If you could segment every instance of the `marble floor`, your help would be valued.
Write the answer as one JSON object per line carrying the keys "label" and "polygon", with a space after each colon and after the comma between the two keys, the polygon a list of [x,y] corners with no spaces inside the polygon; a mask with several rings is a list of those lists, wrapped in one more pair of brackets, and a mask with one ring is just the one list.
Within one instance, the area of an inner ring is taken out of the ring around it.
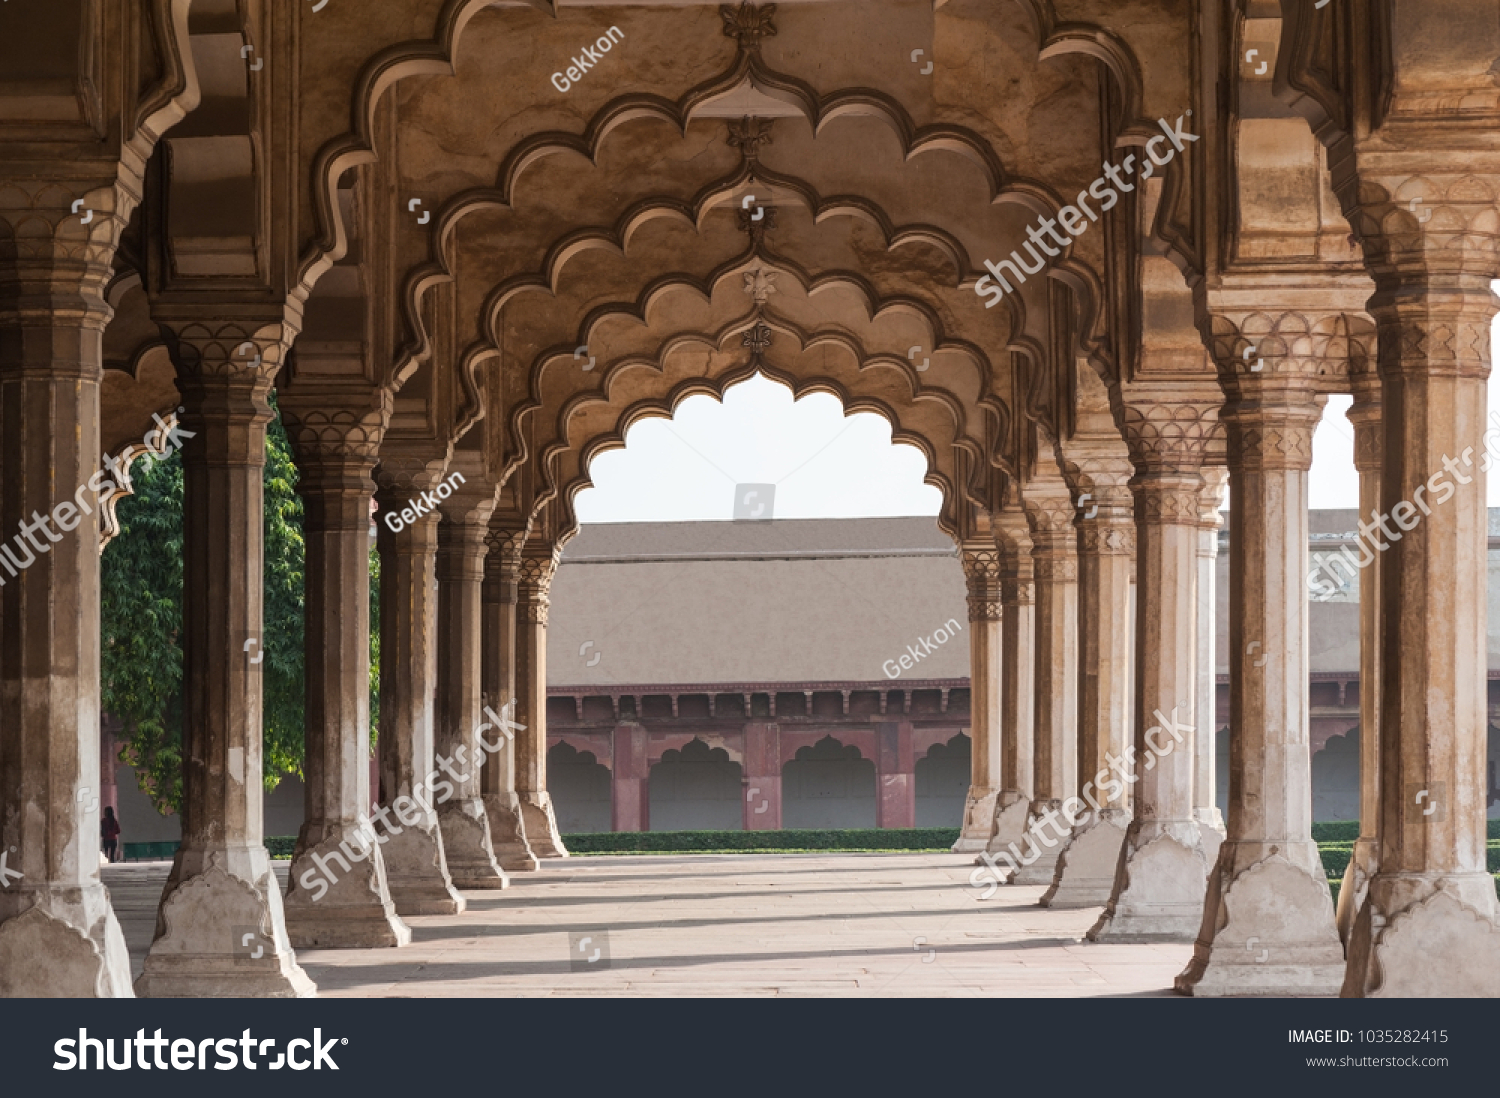
{"label": "marble floor", "polygon": [[[1191,944],[1093,944],[1082,940],[1099,910],[1050,911],[1036,906],[1041,887],[1002,887],[987,901],[969,884],[970,856],[922,853],[877,854],[831,853],[800,855],[593,856],[547,861],[537,873],[513,875],[510,889],[466,892],[470,909],[458,916],[411,917],[413,944],[401,949],[300,950],[298,959],[325,996],[390,997],[557,996],[965,996],[1048,997],[1165,995],[1190,956]],[[156,908],[169,863],[116,864],[103,869],[138,975],[153,932]],[[275,863],[283,884],[288,862]]]}

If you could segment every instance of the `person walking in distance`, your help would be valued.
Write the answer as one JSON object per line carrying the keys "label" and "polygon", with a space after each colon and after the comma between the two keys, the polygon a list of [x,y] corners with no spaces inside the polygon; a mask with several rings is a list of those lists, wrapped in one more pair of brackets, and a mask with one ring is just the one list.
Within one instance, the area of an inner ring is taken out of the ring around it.
{"label": "person walking in distance", "polygon": [[115,862],[119,836],[121,831],[119,823],[115,816],[113,807],[106,805],[101,822],[101,835],[103,851],[110,862]]}

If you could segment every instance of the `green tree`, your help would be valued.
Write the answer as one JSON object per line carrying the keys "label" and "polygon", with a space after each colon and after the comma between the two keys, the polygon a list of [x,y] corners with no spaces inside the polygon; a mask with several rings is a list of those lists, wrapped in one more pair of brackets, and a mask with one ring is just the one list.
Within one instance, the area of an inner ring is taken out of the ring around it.
{"label": "green tree", "polygon": [[[102,708],[123,722],[129,737],[120,757],[135,768],[139,784],[163,814],[181,809],[183,524],[182,517],[183,474],[180,454],[158,460],[141,459],[132,467],[134,494],[121,500],[116,508],[121,530],[102,556]],[[298,474],[279,415],[268,425],[264,477],[264,633],[262,641],[264,784],[269,792],[287,772],[302,777],[305,754],[304,711],[304,619],[305,546],[302,531],[303,505],[295,490]],[[371,628],[372,744],[378,700],[378,629]],[[371,622],[378,623],[378,557],[371,548]]]}

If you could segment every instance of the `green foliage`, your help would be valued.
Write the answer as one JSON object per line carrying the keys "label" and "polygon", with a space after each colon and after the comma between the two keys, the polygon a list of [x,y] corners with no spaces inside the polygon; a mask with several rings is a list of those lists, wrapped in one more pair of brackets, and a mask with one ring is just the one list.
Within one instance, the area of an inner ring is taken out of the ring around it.
{"label": "green foliage", "polygon": [[1311,829],[1313,840],[1320,843],[1329,842],[1354,842],[1359,836],[1359,830],[1360,826],[1358,821],[1340,821],[1336,822],[1314,822]]}
{"label": "green foliage", "polygon": [[[120,501],[117,510],[121,531],[102,556],[102,708],[123,722],[130,736],[121,757],[135,768],[140,784],[163,814],[179,810],[181,802],[183,523],[183,469],[179,453],[158,461],[139,460],[131,470],[135,493]],[[264,585],[262,658],[264,783],[269,792],[287,772],[301,777],[305,753],[304,710],[305,688],[304,643],[305,550],[302,503],[295,490],[298,474],[285,430],[278,415],[268,426],[264,478]],[[378,629],[371,628],[371,743],[378,711]],[[371,547],[371,623],[378,623],[378,557]]]}
{"label": "green foliage", "polygon": [[950,850],[960,831],[956,828],[932,829],[849,829],[725,831],[628,832],[571,834],[562,836],[565,847],[572,853],[649,852],[706,852],[795,851],[908,850],[917,851]]}
{"label": "green foliage", "polygon": [[279,414],[267,427],[264,479],[264,562],[263,645],[265,652],[262,668],[265,789],[273,790],[284,772],[302,776],[305,743],[304,720],[305,683],[304,672],[304,618],[305,545],[302,532],[303,506],[295,490],[298,474]]}
{"label": "green foliage", "polygon": [[102,709],[122,720],[130,736],[121,757],[135,768],[140,786],[164,814],[177,808],[181,799],[182,650],[182,464],[176,453],[162,461],[139,460],[131,471],[135,494],[120,501],[116,511],[122,530],[102,554],[101,665]]}

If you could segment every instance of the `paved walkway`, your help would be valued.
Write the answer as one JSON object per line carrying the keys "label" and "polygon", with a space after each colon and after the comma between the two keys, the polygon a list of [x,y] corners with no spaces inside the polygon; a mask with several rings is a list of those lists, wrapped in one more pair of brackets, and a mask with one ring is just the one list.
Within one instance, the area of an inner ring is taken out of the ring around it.
{"label": "paved walkway", "polygon": [[[1099,911],[1051,911],[1035,906],[1042,888],[1002,888],[986,902],[966,883],[972,867],[968,857],[948,854],[818,854],[790,855],[580,857],[546,863],[538,873],[512,876],[512,887],[501,892],[467,892],[470,908],[459,916],[410,918],[414,944],[400,950],[300,950],[299,960],[325,996],[400,997],[653,995],[730,996],[1107,996],[1164,994],[1190,957],[1191,945],[1096,945],[1081,940]],[[104,870],[138,975],[149,944],[167,863],[111,865]]]}

